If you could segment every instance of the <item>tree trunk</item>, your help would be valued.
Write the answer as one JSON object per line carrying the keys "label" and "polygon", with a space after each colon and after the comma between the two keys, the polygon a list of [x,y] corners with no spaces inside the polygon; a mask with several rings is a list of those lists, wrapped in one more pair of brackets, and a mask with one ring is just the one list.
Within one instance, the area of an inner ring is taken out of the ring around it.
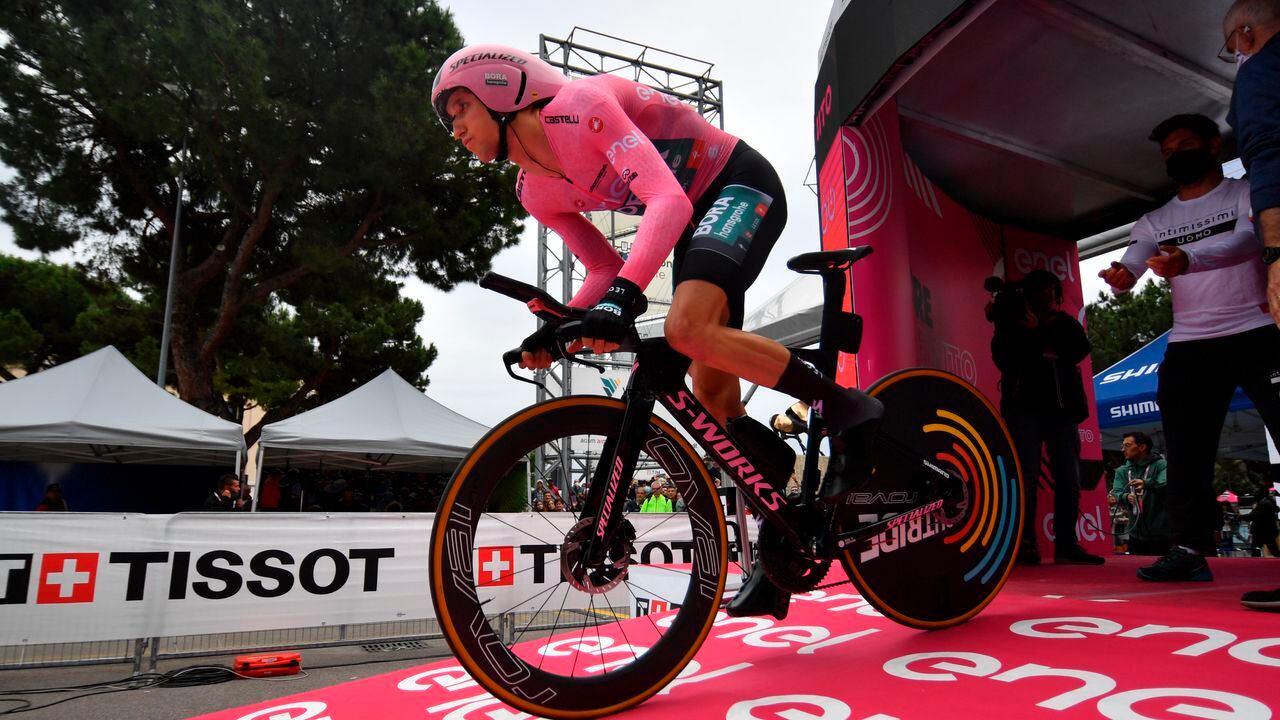
{"label": "tree trunk", "polygon": [[216,393],[213,383],[215,364],[212,358],[202,361],[199,332],[193,321],[191,309],[192,299],[189,294],[179,292],[175,297],[170,349],[172,367],[177,376],[178,397],[203,410],[223,418],[228,418],[226,402]]}

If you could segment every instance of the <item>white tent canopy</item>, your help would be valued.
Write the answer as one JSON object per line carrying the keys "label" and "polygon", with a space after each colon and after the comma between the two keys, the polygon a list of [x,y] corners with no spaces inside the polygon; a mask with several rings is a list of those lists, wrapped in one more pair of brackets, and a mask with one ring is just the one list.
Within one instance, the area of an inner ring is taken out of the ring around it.
{"label": "white tent canopy", "polygon": [[438,472],[453,469],[489,429],[432,400],[389,368],[371,381],[342,397],[302,414],[264,426],[259,443],[259,474],[264,464],[309,467],[322,466],[367,469]]}
{"label": "white tent canopy", "polygon": [[114,347],[107,346],[85,356],[38,373],[0,384],[0,461],[103,462],[187,465],[227,465],[238,469],[245,446],[241,426],[197,409],[156,386]]}

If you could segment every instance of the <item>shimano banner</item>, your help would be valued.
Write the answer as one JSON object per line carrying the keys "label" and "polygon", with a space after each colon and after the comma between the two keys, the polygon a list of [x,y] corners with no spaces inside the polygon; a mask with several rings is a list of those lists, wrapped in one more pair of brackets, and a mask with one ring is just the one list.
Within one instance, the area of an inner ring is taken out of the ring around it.
{"label": "shimano banner", "polygon": [[[249,631],[434,617],[428,590],[428,540],[435,515],[372,513],[332,514],[260,514],[200,513],[161,515],[10,513],[0,523],[0,646]],[[513,592],[560,580],[557,528],[568,528],[575,520],[569,513],[503,514],[480,526],[476,563],[481,582],[491,586],[510,586]],[[637,532],[637,560],[646,563],[687,563],[688,540],[667,514],[630,515]]]}

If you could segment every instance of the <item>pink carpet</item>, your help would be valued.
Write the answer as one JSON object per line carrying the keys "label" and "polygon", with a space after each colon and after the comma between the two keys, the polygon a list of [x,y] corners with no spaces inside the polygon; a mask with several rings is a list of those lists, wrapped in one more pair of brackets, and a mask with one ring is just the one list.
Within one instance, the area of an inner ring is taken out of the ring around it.
{"label": "pink carpet", "polygon": [[[1097,718],[1169,720],[1187,718],[1272,718],[1280,708],[1280,614],[1246,610],[1237,601],[1243,590],[1280,586],[1280,559],[1219,559],[1212,562],[1215,583],[1157,584],[1138,582],[1133,571],[1149,559],[1116,557],[1103,568],[1061,567],[1018,568],[1002,594],[975,620],[947,631],[925,632],[904,628],[874,613],[846,584],[794,600],[787,621],[723,618],[686,673],[662,693],[625,715],[629,718],[764,718],[786,720],[905,720],[919,718]],[[523,718],[477,687],[452,661],[445,661],[203,716],[203,720],[347,720],[352,718],[481,720]]]}

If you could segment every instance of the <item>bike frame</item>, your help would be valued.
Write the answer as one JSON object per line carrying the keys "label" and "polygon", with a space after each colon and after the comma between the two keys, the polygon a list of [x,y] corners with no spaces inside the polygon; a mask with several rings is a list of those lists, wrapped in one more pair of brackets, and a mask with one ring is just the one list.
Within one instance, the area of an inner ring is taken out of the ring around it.
{"label": "bike frame", "polygon": [[[661,403],[704,451],[729,476],[755,511],[804,551],[814,555],[830,555],[830,546],[815,552],[786,515],[791,508],[811,508],[815,504],[820,480],[818,468],[819,448],[825,426],[819,413],[811,413],[799,502],[792,503],[757,468],[761,467],[749,448],[738,443],[696,398],[683,381],[691,361],[671,348],[663,338],[640,340],[634,330],[622,349],[636,352],[636,361],[623,399],[626,405],[620,429],[608,436],[578,519],[593,522],[589,540],[582,546],[588,562],[601,562],[607,549],[613,546],[622,521],[626,496],[622,483],[633,475],[655,404]],[[790,349],[830,378],[835,374],[839,352],[857,352],[861,331],[861,317],[842,308],[852,262],[869,253],[870,248],[851,248],[833,265],[825,260],[836,253],[815,253],[794,257],[788,266],[802,273],[819,274],[825,286],[819,349]],[[559,324],[558,339],[563,343],[577,336],[563,332],[586,311],[564,306],[538,288],[490,272],[479,285],[521,301],[541,320]],[[839,548],[876,535],[891,527],[941,507],[943,501],[922,492],[923,501],[903,512],[840,534],[835,540]],[[511,377],[533,384],[510,370],[521,359],[519,348],[502,355]],[[833,507],[820,503],[825,529],[830,528],[836,516]],[[944,481],[953,478],[921,457],[921,466]],[[593,363],[569,356],[561,347],[560,356],[595,368]],[[915,454],[890,438],[884,438],[890,446]]]}
{"label": "bike frame", "polygon": [[[756,468],[760,466],[749,447],[739,443],[696,398],[683,379],[691,361],[672,350],[663,338],[642,340],[623,399],[626,405],[621,427],[606,443],[579,518],[594,521],[593,548],[587,548],[588,557],[600,558],[604,548],[610,547],[621,522],[626,496],[624,484],[632,476],[655,404],[661,404],[734,483],[754,510],[799,547],[808,548],[808,542],[786,516],[788,509],[812,506],[820,479],[818,470],[819,442],[824,433],[821,416],[811,413],[800,499],[794,503],[787,500],[783,488],[778,488]],[[942,508],[943,501],[925,491],[921,501],[888,518],[840,534],[835,540],[838,547],[871,538],[898,524]],[[835,350],[817,350],[815,360],[835,363]],[[922,458],[921,465],[946,480],[951,477]],[[834,514],[830,506],[823,505],[828,526]]]}

